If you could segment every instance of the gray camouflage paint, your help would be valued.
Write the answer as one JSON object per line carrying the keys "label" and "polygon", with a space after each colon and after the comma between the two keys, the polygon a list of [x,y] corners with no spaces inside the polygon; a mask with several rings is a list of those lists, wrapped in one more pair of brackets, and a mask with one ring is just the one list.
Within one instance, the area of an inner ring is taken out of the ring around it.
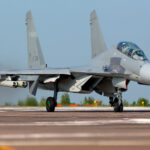
{"label": "gray camouflage paint", "polygon": [[[51,83],[44,83],[45,80],[51,80],[51,78],[60,75],[59,79],[57,80],[58,84],[58,90],[63,91],[79,93],[89,93],[95,90],[98,94],[103,94],[106,96],[112,96],[116,92],[116,88],[113,84],[112,80],[116,78],[120,78],[125,82],[120,82],[125,84],[127,79],[133,81],[139,82],[145,84],[146,80],[143,83],[143,79],[140,75],[141,70],[142,66],[148,62],[133,59],[125,55],[117,50],[116,46],[114,46],[108,50],[106,45],[101,31],[99,25],[95,10],[91,14],[90,22],[91,28],[91,36],[92,56],[92,60],[90,65],[86,67],[74,68],[46,68],[46,64],[42,53],[39,40],[37,35],[32,16],[30,10],[26,16],[27,34],[28,56],[28,63],[29,69],[25,70],[1,70],[0,72],[1,76],[19,76],[23,77],[23,80],[28,81],[30,86],[29,85],[29,90],[31,94],[35,95],[38,88],[49,90],[54,90],[54,84],[50,82]],[[122,89],[123,92],[128,89]]]}

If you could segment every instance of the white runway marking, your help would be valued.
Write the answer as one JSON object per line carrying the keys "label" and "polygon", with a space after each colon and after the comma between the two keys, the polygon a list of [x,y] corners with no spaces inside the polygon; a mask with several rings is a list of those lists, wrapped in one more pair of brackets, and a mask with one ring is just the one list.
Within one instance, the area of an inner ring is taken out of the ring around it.
{"label": "white runway marking", "polygon": [[0,126],[85,126],[102,125],[119,124],[150,124],[150,119],[148,118],[149,119],[137,118],[139,119],[135,118],[129,119],[127,118],[123,118],[125,119],[108,120],[98,120],[82,121],[70,121],[54,122],[32,122],[26,123],[28,122],[22,123],[0,123]]}
{"label": "white runway marking", "polygon": [[134,119],[129,119],[131,120],[137,124],[150,124],[150,119],[140,118],[135,119],[133,118]]}
{"label": "white runway marking", "polygon": [[125,137],[129,138],[134,137],[150,137],[150,134],[148,133],[136,133],[132,134],[126,133],[32,133],[26,134],[27,133],[23,134],[0,134],[0,140],[9,140],[7,139],[11,140],[20,139],[18,140],[23,139],[48,139],[46,138],[51,139],[56,139],[73,138],[106,138],[110,137],[108,138]]}
{"label": "white runway marking", "polygon": [[16,140],[7,142],[5,141],[0,141],[0,145],[15,146],[150,146],[150,144],[149,140],[139,141],[137,143],[137,140],[133,140],[129,139],[131,140],[108,140],[110,141],[102,140],[89,141],[85,140],[75,141],[68,140],[70,141],[66,140],[52,140],[54,141],[49,140],[45,140],[39,141],[40,140],[35,141],[35,140],[33,141],[29,140],[31,141],[26,141],[18,140],[20,141]]}
{"label": "white runway marking", "polygon": [[[56,107],[56,111],[113,111],[113,108],[111,107]],[[1,112],[5,111],[5,112],[9,111],[13,111],[26,112],[30,111],[34,112],[39,111],[46,111],[45,107],[0,107],[0,111],[3,111]],[[150,107],[124,107],[124,110],[127,111],[150,111]]]}

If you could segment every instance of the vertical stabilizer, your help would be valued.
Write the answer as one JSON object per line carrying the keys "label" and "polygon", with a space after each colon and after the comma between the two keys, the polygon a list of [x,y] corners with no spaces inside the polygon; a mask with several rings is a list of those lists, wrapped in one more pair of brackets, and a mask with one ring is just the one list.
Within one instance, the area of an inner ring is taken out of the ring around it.
{"label": "vertical stabilizer", "polygon": [[28,13],[27,11],[26,18],[27,34],[27,40],[28,56],[28,67],[31,68],[37,69],[40,68],[46,68],[46,66],[44,58],[42,53],[40,44],[37,33],[35,27],[32,16],[31,11],[29,11]]}
{"label": "vertical stabilizer", "polygon": [[106,49],[107,51],[107,49],[102,33],[100,29],[100,27],[96,13],[95,9],[91,14],[90,17],[91,33],[91,40],[92,54],[92,58],[93,58],[101,53],[103,53]]}

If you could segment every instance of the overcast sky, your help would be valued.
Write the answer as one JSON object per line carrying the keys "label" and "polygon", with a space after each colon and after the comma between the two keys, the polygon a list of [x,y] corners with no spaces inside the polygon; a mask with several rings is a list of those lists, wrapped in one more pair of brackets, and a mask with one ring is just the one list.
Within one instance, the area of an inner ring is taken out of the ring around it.
{"label": "overcast sky", "polygon": [[[27,68],[27,54],[26,37],[25,16],[27,11],[31,10],[39,37],[45,59],[49,67],[62,67],[86,65],[90,62],[91,58],[90,29],[89,22],[89,16],[92,10],[95,9],[97,13],[105,40],[109,48],[114,45],[123,40],[135,42],[138,45],[144,50],[148,58],[150,58],[150,1],[148,0],[10,0],[0,0],[0,48],[1,52],[0,59],[0,63],[1,69],[6,68]],[[123,94],[124,98],[131,102],[138,99],[140,97],[145,97],[150,99],[150,86],[142,86],[131,82],[129,86],[129,90]],[[24,99],[28,94],[28,90],[21,89],[15,90],[17,89],[0,88],[1,103],[10,102],[15,102],[19,99]],[[70,94],[72,102],[80,102],[85,95],[75,94]],[[38,90],[37,98],[52,96],[52,92]],[[88,96],[93,96],[97,99],[101,99],[107,102],[107,99],[95,93],[93,93]]]}

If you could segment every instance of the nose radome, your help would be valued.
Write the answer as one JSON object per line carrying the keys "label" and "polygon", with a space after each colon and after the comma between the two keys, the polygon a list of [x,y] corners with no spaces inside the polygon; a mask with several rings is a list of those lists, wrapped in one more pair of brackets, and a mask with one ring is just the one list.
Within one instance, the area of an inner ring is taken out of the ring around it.
{"label": "nose radome", "polygon": [[144,64],[141,68],[140,73],[140,78],[141,82],[146,84],[150,84],[150,63],[146,63],[148,64]]}

